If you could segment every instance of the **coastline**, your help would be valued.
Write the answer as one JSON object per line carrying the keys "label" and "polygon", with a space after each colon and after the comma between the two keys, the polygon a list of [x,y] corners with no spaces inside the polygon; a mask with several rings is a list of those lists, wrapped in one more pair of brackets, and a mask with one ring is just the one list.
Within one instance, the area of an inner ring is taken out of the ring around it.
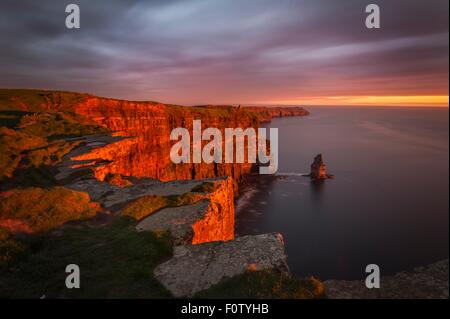
{"label": "coastline", "polygon": [[[271,233],[261,234],[256,230],[251,234],[242,234],[235,230],[236,217],[241,218],[242,211],[258,193],[258,183],[269,187],[271,182],[285,178],[285,174],[266,176],[248,174],[252,168],[239,166],[227,167],[221,172],[228,176],[229,171],[241,183],[239,189],[240,195],[235,199],[236,183],[232,177],[219,177],[216,169],[209,166],[188,167],[177,171],[166,165],[130,166],[134,155],[143,163],[148,159],[142,153],[149,144],[152,150],[165,151],[166,142],[162,136],[174,125],[180,124],[181,118],[175,111],[180,107],[153,103],[140,103],[76,96],[76,102],[60,103],[59,93],[47,92],[43,104],[31,105],[29,111],[55,114],[59,115],[67,111],[74,111],[86,116],[96,124],[114,131],[106,135],[88,135],[77,138],[66,138],[65,142],[82,142],[63,157],[63,162],[57,165],[59,172],[57,179],[59,184],[71,190],[88,193],[92,202],[101,203],[103,216],[99,218],[101,226],[110,221],[110,217],[119,216],[124,208],[137,204],[142,200],[163,200],[162,204],[149,212],[138,212],[139,216],[131,225],[136,232],[148,230],[157,234],[169,232],[173,238],[171,245],[175,255],[166,256],[167,267],[159,267],[162,263],[155,264],[155,275],[172,294],[178,297],[193,295],[229,279],[251,272],[270,270],[291,278],[282,234]],[[215,123],[223,126],[232,123],[240,126],[239,116],[244,111],[234,107],[216,108],[212,107],[184,108],[186,114],[193,110],[194,116],[205,116]],[[302,108],[290,111],[258,108],[261,113],[253,117],[247,113],[245,123],[257,124],[279,116],[302,116],[310,114]],[[349,293],[356,298],[365,298],[365,294],[358,297],[360,282],[326,281],[330,287],[330,297],[342,297]],[[202,271],[188,280],[184,277],[184,268],[199,267]],[[59,225],[50,234],[59,236],[71,226]],[[195,265],[195,260],[205,257],[208,261],[200,265]],[[184,282],[184,288],[180,290],[173,282]],[[230,270],[225,269],[228,263],[239,265]],[[234,257],[224,257],[220,254],[226,250]],[[197,282],[203,283],[192,290],[187,288]],[[426,271],[428,275],[437,270],[432,267]],[[219,121],[213,117],[220,111],[221,117]],[[159,137],[154,140],[148,139],[154,133]],[[168,172],[162,173],[158,170],[167,168]],[[93,220],[89,224],[96,225],[97,221]],[[184,202],[186,193],[190,199]],[[335,295],[336,291],[345,295]],[[121,160],[115,162],[117,155]],[[164,156],[163,151],[157,158]],[[192,196],[200,201],[191,200]],[[138,144],[143,142],[146,147]]]}

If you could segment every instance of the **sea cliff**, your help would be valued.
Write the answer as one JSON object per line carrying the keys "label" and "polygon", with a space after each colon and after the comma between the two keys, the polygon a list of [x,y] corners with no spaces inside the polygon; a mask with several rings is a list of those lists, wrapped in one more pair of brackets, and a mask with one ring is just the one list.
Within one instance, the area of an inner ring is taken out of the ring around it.
{"label": "sea cliff", "polygon": [[2,90],[4,94],[0,94],[0,101],[4,100],[0,110],[18,110],[30,112],[42,111],[61,112],[71,112],[84,116],[90,120],[112,131],[117,135],[127,136],[131,138],[95,150],[91,153],[77,159],[102,161],[102,165],[98,165],[95,169],[96,176],[102,181],[108,174],[116,174],[139,177],[151,177],[164,181],[208,178],[230,176],[238,181],[253,168],[251,163],[241,163],[227,164],[183,163],[174,165],[170,159],[170,149],[174,142],[170,141],[170,130],[179,127],[187,128],[191,133],[193,120],[202,120],[202,128],[213,127],[221,129],[223,134],[224,128],[257,128],[261,122],[268,122],[272,117],[285,116],[305,116],[310,113],[300,107],[268,108],[264,107],[202,106],[183,106],[166,104],[155,102],[138,102],[96,97],[92,95],[62,92],[18,90],[20,92],[6,92],[11,90]]}
{"label": "sea cliff", "polygon": [[[156,280],[173,296],[191,296],[213,287],[241,275],[242,292],[252,292],[249,296],[278,296],[310,298],[322,296],[323,288],[319,282],[292,278],[288,272],[282,234],[236,237],[234,230],[234,202],[238,182],[255,167],[251,163],[233,164],[173,164],[169,156],[172,143],[170,133],[173,128],[183,127],[192,132],[193,120],[202,120],[202,128],[215,127],[223,132],[225,128],[254,128],[276,116],[303,116],[309,114],[301,108],[286,109],[250,108],[227,106],[181,106],[150,102],[127,101],[96,97],[91,95],[66,92],[23,90],[0,90],[0,114],[3,128],[0,132],[0,146],[7,151],[1,159],[2,196],[10,202],[0,214],[1,242],[21,254],[27,247],[16,241],[17,227],[12,227],[24,219],[30,222],[29,237],[43,230],[52,242],[65,244],[56,249],[43,242],[39,253],[49,257],[45,267],[52,267],[53,255],[84,254],[90,250],[72,246],[71,237],[74,230],[82,246],[103,245],[101,237],[117,238],[107,244],[112,253],[104,252],[108,263],[99,268],[84,266],[84,270],[95,273],[121,263],[114,259],[133,260],[133,268],[125,264],[120,271],[126,275],[130,286],[142,286],[147,295],[155,294],[161,286],[149,289],[146,282],[138,281],[132,270],[143,267],[151,272],[149,284]],[[46,277],[32,279],[36,282],[27,292],[14,288],[23,286],[16,278],[27,278],[27,273],[16,274],[15,253],[10,252],[8,256],[5,285],[0,282],[0,295],[36,296],[34,288],[42,294],[41,285],[51,279]],[[54,199],[62,191],[68,198],[65,202],[74,201],[79,194],[84,194],[86,207],[91,208],[86,215],[84,206],[75,212],[70,205],[62,205],[52,216],[36,210],[32,215],[26,205],[28,196],[40,192],[47,206],[52,207]],[[282,282],[286,290],[270,285],[253,290],[243,284],[250,280],[251,285],[264,278],[270,282]],[[156,254],[142,265],[146,255],[136,254],[145,246]],[[60,290],[59,286],[50,289],[47,293],[54,296],[64,296],[66,290]],[[104,262],[96,255],[87,255],[88,265]],[[199,269],[186,278],[185,269]],[[112,276],[111,287],[116,285]],[[21,196],[11,196],[20,191]]]}

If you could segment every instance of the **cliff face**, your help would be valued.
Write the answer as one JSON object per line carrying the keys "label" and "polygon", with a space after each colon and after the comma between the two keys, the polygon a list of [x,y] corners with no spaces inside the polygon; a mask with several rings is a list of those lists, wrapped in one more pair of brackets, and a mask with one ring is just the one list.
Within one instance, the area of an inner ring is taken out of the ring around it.
{"label": "cliff face", "polygon": [[98,150],[93,153],[77,159],[103,159],[111,162],[95,169],[96,176],[101,180],[109,173],[141,177],[153,177],[164,181],[208,178],[230,176],[239,181],[243,175],[250,172],[252,165],[248,163],[236,164],[201,164],[187,163],[174,165],[170,159],[170,149],[174,142],[170,140],[170,133],[173,128],[180,127],[187,128],[192,134],[192,126],[193,120],[201,119],[203,129],[210,127],[220,128],[223,134],[226,127],[257,128],[260,122],[269,121],[272,117],[281,116],[303,116],[309,113],[302,108],[239,108],[228,106],[186,107],[149,102],[132,102],[91,97],[75,106],[73,112],[87,116],[100,124],[123,135],[134,137]]}
{"label": "cliff face", "polygon": [[97,149],[91,154],[78,159],[103,159],[111,162],[96,168],[96,176],[101,179],[109,173],[116,173],[129,176],[144,177],[153,177],[164,181],[186,179],[199,179],[226,176],[230,176],[238,180],[251,169],[252,165],[247,163],[241,164],[197,164],[191,163],[173,164],[170,158],[170,149],[175,142],[170,140],[170,134],[173,128],[182,127],[187,129],[192,133],[193,120],[202,120],[202,129],[209,127],[216,127],[222,130],[227,127],[258,127],[259,121],[257,116],[251,112],[230,107],[211,108],[199,107],[185,107],[148,102],[132,102],[95,98],[90,98],[76,106],[74,111],[93,119],[99,124],[104,126],[123,135],[134,137],[111,145],[103,149]]}
{"label": "cliff face", "polygon": [[206,213],[202,219],[195,223],[192,227],[194,231],[194,236],[192,240],[192,244],[198,244],[213,241],[226,241],[234,239],[234,223],[235,219],[234,200],[234,188],[233,181],[230,177],[216,183],[215,191],[210,194],[209,197],[210,202]]}
{"label": "cliff face", "polygon": [[309,115],[308,111],[301,107],[245,107],[245,109],[258,114],[259,122],[270,122],[272,118],[277,117],[303,116]]}
{"label": "cliff face", "polygon": [[303,116],[309,113],[302,108],[298,107],[270,108],[258,107],[204,106],[194,107],[171,105],[152,102],[137,102],[95,97],[90,95],[65,92],[39,91],[31,90],[0,90],[1,109],[7,110],[72,112],[86,117],[92,121],[115,132],[115,134],[132,137],[104,147],[97,148],[90,154],[86,154],[74,159],[98,161],[94,171],[97,178],[102,181],[109,173],[128,176],[156,178],[163,181],[197,179],[230,176],[239,181],[243,175],[249,173],[253,165],[249,163],[237,164],[197,164],[191,163],[173,164],[170,158],[170,150],[175,141],[170,141],[170,134],[173,128],[182,127],[188,129],[192,133],[193,120],[202,120],[202,129],[213,127],[221,129],[224,136],[224,128],[257,128],[260,122],[270,121],[271,117],[284,116]]}
{"label": "cliff face", "polygon": [[[140,220],[136,227],[137,231],[147,231],[160,232],[169,231],[176,245],[184,245],[199,244],[214,241],[228,241],[234,239],[234,202],[233,181],[231,177],[221,179],[217,179],[212,182],[207,182],[213,184],[215,189],[204,192],[198,194],[201,199],[192,204],[175,207],[169,206],[155,212]],[[170,188],[168,182],[165,187]]]}

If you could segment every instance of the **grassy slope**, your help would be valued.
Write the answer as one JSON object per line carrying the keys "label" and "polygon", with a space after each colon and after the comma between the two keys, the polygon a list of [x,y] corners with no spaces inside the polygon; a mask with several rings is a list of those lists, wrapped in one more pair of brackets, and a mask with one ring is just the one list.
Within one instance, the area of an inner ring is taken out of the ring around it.
{"label": "grassy slope", "polygon": [[248,271],[245,273],[223,281],[222,282],[196,294],[195,298],[252,298],[275,299],[313,299],[322,298],[326,295],[323,284],[314,278],[304,279],[300,279],[270,270],[261,271]]}
{"label": "grassy slope", "polygon": [[[62,232],[31,236],[11,243],[11,238],[4,240],[0,240],[0,252],[9,252],[11,256],[8,263],[0,264],[0,298],[38,298],[44,295],[48,298],[148,298],[167,297],[171,295],[153,277],[153,268],[171,255],[171,245],[170,238],[167,234],[159,236],[149,232],[136,232],[130,220],[122,218],[107,226],[95,227],[90,227],[86,224],[79,224],[75,227],[66,227]],[[66,289],[65,284],[66,275],[65,270],[67,265],[74,263],[80,267],[81,279],[81,289]]]}
{"label": "grassy slope", "polygon": [[0,226],[4,227],[12,222],[15,225],[21,226],[21,231],[30,232],[38,232],[47,231],[62,225],[68,221],[88,219],[94,217],[99,209],[98,203],[91,202],[88,194],[83,192],[74,191],[63,187],[57,186],[49,189],[37,188],[25,188],[13,189],[2,194],[2,199],[0,202]]}
{"label": "grassy slope", "polygon": [[[60,112],[43,112],[30,114],[25,112],[14,112],[15,119],[11,120],[11,115],[8,121],[3,121],[4,126],[0,126],[0,180],[11,179],[15,178],[15,180],[25,184],[39,186],[49,186],[54,182],[49,171],[51,167],[60,162],[64,156],[80,143],[73,141],[67,141],[62,138],[66,137],[79,136],[84,135],[108,132],[105,128],[92,124],[87,120],[77,115]],[[5,113],[0,112],[0,117]]]}
{"label": "grassy slope", "polygon": [[38,112],[47,110],[48,103],[62,107],[61,111],[72,111],[70,106],[80,102],[89,96],[88,94],[70,92],[22,89],[0,89],[0,111],[19,111]]}
{"label": "grassy slope", "polygon": [[189,205],[193,204],[205,197],[201,195],[196,193],[189,192],[184,194],[177,195],[161,196],[153,195],[143,196],[133,201],[121,210],[121,215],[126,216],[132,217],[136,220],[140,220],[161,209],[168,207],[175,207]]}

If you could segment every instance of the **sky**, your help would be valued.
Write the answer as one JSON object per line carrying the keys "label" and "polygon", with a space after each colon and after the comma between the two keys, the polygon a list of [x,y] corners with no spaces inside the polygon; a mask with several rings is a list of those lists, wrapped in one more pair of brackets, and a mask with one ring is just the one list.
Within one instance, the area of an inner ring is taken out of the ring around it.
{"label": "sky", "polygon": [[[443,0],[276,0],[162,0],[158,1],[80,0],[63,1],[59,0],[0,0],[0,88],[31,88],[85,92],[101,96],[135,100],[149,100],[188,105],[202,104],[321,105],[343,105],[448,106],[449,64],[449,0]],[[381,29],[367,29],[365,8],[370,2],[380,6]],[[80,29],[67,29],[65,8],[71,2],[80,6]]]}

